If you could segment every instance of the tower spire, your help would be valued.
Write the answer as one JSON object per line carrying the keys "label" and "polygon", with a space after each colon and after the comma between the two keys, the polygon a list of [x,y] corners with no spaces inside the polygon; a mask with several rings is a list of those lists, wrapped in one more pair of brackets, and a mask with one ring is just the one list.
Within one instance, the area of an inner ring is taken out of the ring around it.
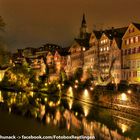
{"label": "tower spire", "polygon": [[85,13],[83,13],[82,26],[85,25],[86,25]]}
{"label": "tower spire", "polygon": [[84,39],[86,36],[87,30],[87,26],[86,22],[85,13],[83,13],[82,21],[80,29],[80,38]]}

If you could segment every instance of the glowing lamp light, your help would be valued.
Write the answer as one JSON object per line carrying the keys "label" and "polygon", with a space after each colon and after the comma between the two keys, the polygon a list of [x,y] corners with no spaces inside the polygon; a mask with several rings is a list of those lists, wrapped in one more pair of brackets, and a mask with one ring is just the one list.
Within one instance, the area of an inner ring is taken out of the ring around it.
{"label": "glowing lamp light", "polygon": [[0,102],[3,102],[3,98],[0,90]]}
{"label": "glowing lamp light", "polygon": [[44,101],[47,102],[47,98],[44,98]]}
{"label": "glowing lamp light", "polygon": [[84,92],[84,96],[88,97],[89,93],[87,89],[85,89]]}
{"label": "glowing lamp light", "polygon": [[51,116],[46,116],[46,123],[49,124],[51,120],[50,117]]}
{"label": "glowing lamp light", "polygon": [[122,133],[124,133],[129,129],[128,126],[128,125],[120,123],[118,124],[122,131]]}
{"label": "glowing lamp light", "polygon": [[31,98],[32,96],[33,98],[34,92],[31,91],[30,94]]}
{"label": "glowing lamp light", "polygon": [[127,93],[131,94],[133,92],[130,90],[128,90]]}
{"label": "glowing lamp light", "polygon": [[51,100],[49,103],[50,108],[51,107],[53,106],[53,102]]}
{"label": "glowing lamp light", "polygon": [[84,46],[83,49],[84,52],[86,50]]}
{"label": "glowing lamp light", "polygon": [[76,85],[73,87],[78,88],[78,86]]}
{"label": "glowing lamp light", "polygon": [[92,87],[90,87],[90,89],[92,92],[94,88]]}
{"label": "glowing lamp light", "polygon": [[127,101],[127,99],[128,99],[126,94],[124,93],[122,93],[121,96],[121,100],[123,101]]}
{"label": "glowing lamp light", "polygon": [[78,112],[75,112],[75,115],[78,116]]}
{"label": "glowing lamp light", "polygon": [[57,101],[56,105],[59,105],[60,104],[60,100],[58,101]]}
{"label": "glowing lamp light", "polygon": [[75,83],[78,83],[78,80],[75,80]]}

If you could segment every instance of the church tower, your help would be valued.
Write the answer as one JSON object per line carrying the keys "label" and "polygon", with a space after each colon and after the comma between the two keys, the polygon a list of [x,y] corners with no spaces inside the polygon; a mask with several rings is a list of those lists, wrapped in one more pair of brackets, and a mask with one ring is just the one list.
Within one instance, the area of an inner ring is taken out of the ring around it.
{"label": "church tower", "polygon": [[85,16],[85,14],[83,14],[83,17],[80,29],[80,37],[81,39],[85,39],[87,31],[87,26]]}

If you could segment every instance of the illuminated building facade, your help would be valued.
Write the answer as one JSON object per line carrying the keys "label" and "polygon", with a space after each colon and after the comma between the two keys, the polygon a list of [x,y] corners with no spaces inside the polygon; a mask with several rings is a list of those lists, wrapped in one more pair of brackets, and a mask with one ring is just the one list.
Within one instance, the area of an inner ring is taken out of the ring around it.
{"label": "illuminated building facade", "polygon": [[113,78],[112,81],[112,82],[117,83],[119,83],[121,79],[121,41],[122,37],[124,34],[127,28],[111,28],[113,29],[103,31],[102,35],[100,39],[99,46],[99,69],[101,76],[103,79],[104,80],[108,79],[108,76],[109,78],[111,74]]}
{"label": "illuminated building facade", "polygon": [[131,83],[139,83],[140,81],[140,24],[135,23],[131,23],[128,28],[125,34],[122,39],[123,40],[122,43],[122,51],[123,59],[122,66],[123,64],[122,75],[122,79],[125,80],[129,81]]}

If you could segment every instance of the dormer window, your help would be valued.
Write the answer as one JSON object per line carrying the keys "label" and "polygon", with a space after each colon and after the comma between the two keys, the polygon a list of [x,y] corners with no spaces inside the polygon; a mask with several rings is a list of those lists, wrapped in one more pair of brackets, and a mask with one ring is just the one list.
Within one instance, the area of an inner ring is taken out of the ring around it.
{"label": "dormer window", "polygon": [[133,33],[135,31],[134,28],[130,28],[132,29],[129,29],[129,33]]}

